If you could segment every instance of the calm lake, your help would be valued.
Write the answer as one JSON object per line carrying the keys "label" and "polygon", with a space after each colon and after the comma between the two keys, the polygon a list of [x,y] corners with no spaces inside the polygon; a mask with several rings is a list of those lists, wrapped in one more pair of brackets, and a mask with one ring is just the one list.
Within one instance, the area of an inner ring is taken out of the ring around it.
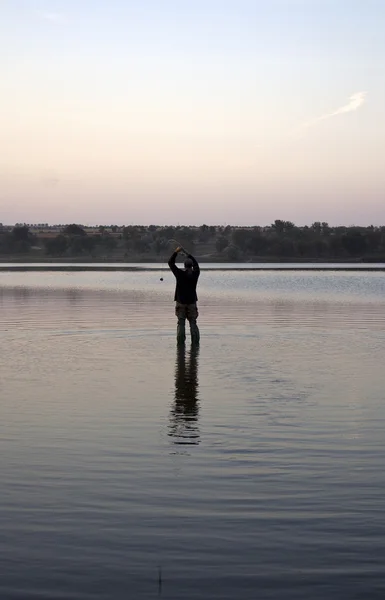
{"label": "calm lake", "polygon": [[198,292],[201,348],[176,350],[173,298],[174,278],[165,268],[158,271],[108,272],[0,272],[0,362],[1,366],[0,399],[0,599],[97,600],[101,599],[250,600],[369,600],[385,598],[385,273],[333,271],[202,271]]}

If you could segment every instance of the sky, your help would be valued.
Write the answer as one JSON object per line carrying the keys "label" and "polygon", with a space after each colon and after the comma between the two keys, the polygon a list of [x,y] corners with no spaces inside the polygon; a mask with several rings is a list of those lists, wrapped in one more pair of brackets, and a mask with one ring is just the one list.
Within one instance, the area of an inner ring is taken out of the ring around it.
{"label": "sky", "polygon": [[322,220],[334,225],[385,225],[385,1],[377,0],[140,0],[0,0],[0,222],[109,224],[268,225],[276,219],[290,220],[301,226]]}

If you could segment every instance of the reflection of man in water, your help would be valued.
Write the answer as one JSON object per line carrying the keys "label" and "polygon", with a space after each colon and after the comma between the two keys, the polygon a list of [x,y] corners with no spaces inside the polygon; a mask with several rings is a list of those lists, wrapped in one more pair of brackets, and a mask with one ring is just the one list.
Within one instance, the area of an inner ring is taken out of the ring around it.
{"label": "reflection of man in water", "polygon": [[175,375],[175,400],[171,410],[171,416],[170,435],[175,438],[174,443],[195,445],[199,443],[198,414],[199,410],[198,399],[198,362],[199,346],[192,345],[190,351],[186,354],[185,346],[178,346],[177,353]]}

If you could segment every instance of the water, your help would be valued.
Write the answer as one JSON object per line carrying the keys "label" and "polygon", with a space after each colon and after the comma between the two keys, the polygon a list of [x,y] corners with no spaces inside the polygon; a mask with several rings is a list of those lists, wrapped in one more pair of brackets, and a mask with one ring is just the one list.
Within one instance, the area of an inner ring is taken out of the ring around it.
{"label": "water", "polygon": [[[335,263],[329,262],[324,263],[320,262],[314,263],[294,263],[286,262],[282,263],[272,262],[265,263],[261,262],[255,263],[213,263],[207,262],[201,264],[201,269],[206,271],[221,270],[230,270],[234,271],[241,270],[295,270],[299,271],[308,270],[324,270],[333,271],[338,270],[345,271],[360,270],[362,271],[385,270],[385,263],[378,262],[374,263],[344,262]],[[161,262],[154,263],[138,262],[140,263],[110,262],[103,262],[99,263],[95,262],[37,262],[39,263],[0,262],[0,271],[7,270],[22,270],[27,271],[35,268],[42,269],[80,269],[82,268],[91,270],[104,269],[151,270],[163,270],[168,259],[164,257]],[[179,260],[183,263],[183,255]]]}
{"label": "water", "polygon": [[0,273],[0,361],[1,367],[0,462],[0,599],[148,599],[322,599],[383,598],[385,593],[384,553],[385,423],[383,358],[385,343],[385,277],[382,273],[310,272],[202,272],[199,290],[201,345],[199,351],[177,351],[172,298],[173,279],[165,270],[163,283],[155,272],[105,273]]}

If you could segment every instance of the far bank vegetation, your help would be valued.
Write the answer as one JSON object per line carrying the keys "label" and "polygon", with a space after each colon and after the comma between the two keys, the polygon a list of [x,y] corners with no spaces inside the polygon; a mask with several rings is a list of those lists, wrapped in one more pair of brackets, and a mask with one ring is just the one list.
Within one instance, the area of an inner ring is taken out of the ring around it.
{"label": "far bank vegetation", "polygon": [[0,261],[67,261],[160,262],[166,261],[177,244],[169,240],[175,239],[202,262],[235,262],[310,261],[314,262],[345,261],[385,262],[385,226],[330,226],[325,222],[315,222],[308,226],[297,226],[290,221],[276,220],[271,225],[243,227],[228,226],[178,226],[136,225],[120,226],[116,225],[88,227],[76,224],[49,226],[45,224],[17,224],[13,226],[0,226]]}

